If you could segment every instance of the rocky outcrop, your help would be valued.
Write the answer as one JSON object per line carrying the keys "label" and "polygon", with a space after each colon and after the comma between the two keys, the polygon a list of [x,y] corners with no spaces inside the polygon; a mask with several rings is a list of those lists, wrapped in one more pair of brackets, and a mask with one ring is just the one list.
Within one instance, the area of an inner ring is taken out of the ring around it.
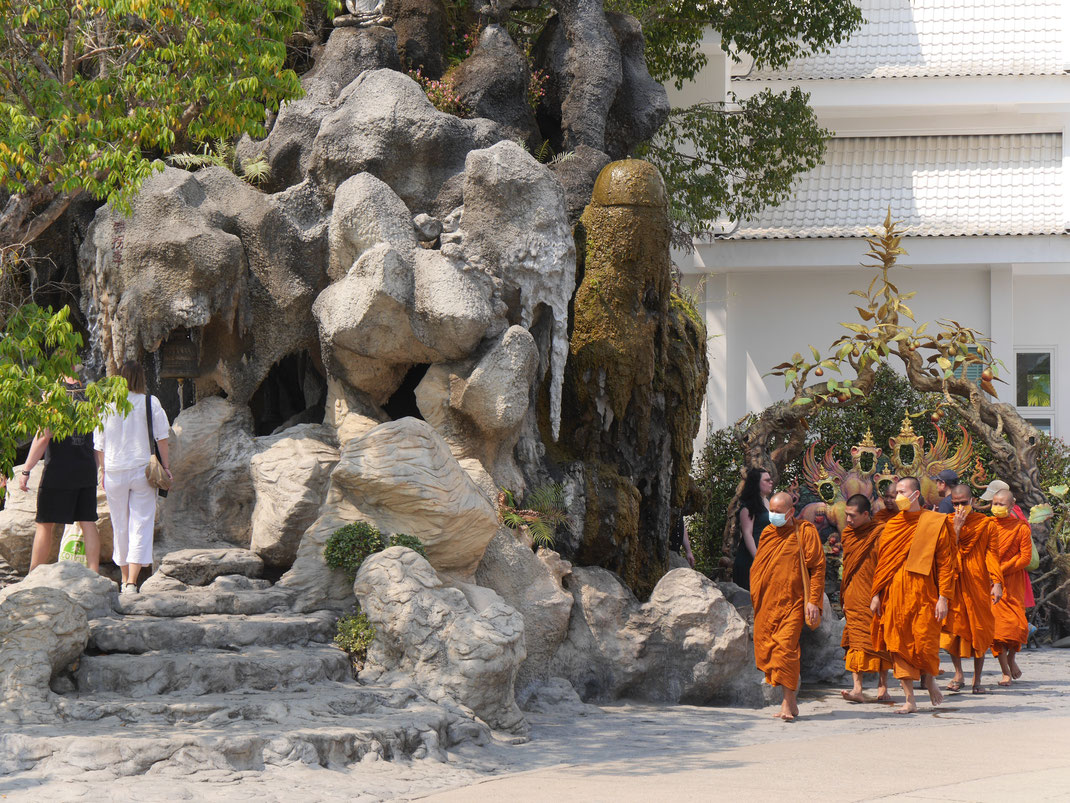
{"label": "rocky outcrop", "polygon": [[822,613],[821,623],[816,629],[804,628],[800,640],[802,681],[815,683],[828,682],[839,682],[845,674],[844,652],[841,642],[846,620],[837,616],[831,605],[828,596],[824,594],[822,602]]}
{"label": "rocky outcrop", "polygon": [[161,500],[163,533],[153,546],[156,558],[178,549],[219,544],[249,547],[250,529],[255,500],[255,490],[250,471],[250,462],[257,449],[252,435],[253,421],[249,409],[217,397],[209,397],[186,409],[175,420],[169,442],[171,468],[175,479],[167,499]]}
{"label": "rocky outcrop", "polygon": [[384,533],[401,533],[419,537],[434,568],[466,580],[471,578],[498,526],[496,511],[458,463],[441,437],[427,423],[410,417],[381,425],[346,443],[331,477],[325,502],[318,518],[302,538],[293,568],[279,581],[282,586],[299,591],[303,607],[343,607],[353,599],[343,572],[328,569],[323,560],[323,549],[329,536],[342,525],[355,521],[367,521]]}
{"label": "rocky outcrop", "polygon": [[529,80],[529,69],[524,55],[502,25],[490,24],[483,29],[473,52],[452,74],[453,86],[462,103],[470,110],[472,115],[493,120],[501,125],[504,133],[511,140],[521,140],[533,147],[538,143],[538,131],[534,113],[528,100]]}
{"label": "rocky outcrop", "polygon": [[69,667],[83,653],[89,634],[85,609],[62,591],[48,587],[13,588],[0,599],[0,720],[14,723],[55,718],[48,706],[51,696],[49,685],[52,678]]}
{"label": "rocky outcrop", "polygon": [[567,637],[551,663],[550,673],[568,679],[585,701],[607,701],[623,696],[657,702],[699,704],[740,702],[738,677],[748,669],[748,639],[747,625],[711,580],[689,569],[675,569],[662,578],[644,605],[610,572],[597,568],[574,568],[565,583],[575,599]]}
{"label": "rocky outcrop", "polygon": [[19,583],[0,590],[0,602],[19,591],[35,588],[51,588],[64,592],[85,611],[88,618],[112,616],[118,605],[118,588],[115,583],[75,561],[63,561],[38,566]]}
{"label": "rocky outcrop", "polygon": [[250,466],[255,502],[252,513],[250,549],[269,566],[287,568],[293,563],[301,537],[316,518],[323,500],[331,471],[339,458],[338,448],[322,439],[323,427],[314,425],[303,425],[287,430],[251,459]]}
{"label": "rocky outcrop", "polygon": [[[563,589],[560,576],[526,545],[519,542],[514,531],[503,528],[489,544],[475,575],[478,584],[493,589],[509,605],[522,615],[524,622],[524,644],[526,656],[520,665],[516,681],[517,697],[524,700],[537,687],[550,679],[550,663],[567,634],[573,602],[572,595]],[[541,548],[540,553],[549,551]]]}
{"label": "rocky outcrop", "polygon": [[170,552],[160,561],[156,574],[170,578],[187,586],[207,586],[217,578],[230,575],[238,575],[251,578],[259,578],[263,571],[264,563],[260,557],[246,549],[228,548],[230,549],[189,549]]}
{"label": "rocky outcrop", "polygon": [[393,547],[366,559],[357,574],[354,591],[363,611],[378,630],[360,677],[363,682],[412,685],[433,701],[452,700],[470,709],[493,728],[525,734],[528,726],[515,701],[514,686],[518,668],[524,656],[524,621],[514,609],[499,601],[476,611],[460,589],[445,587],[432,566],[418,554],[402,547]]}
{"label": "rocky outcrop", "polygon": [[393,27],[397,34],[397,47],[407,70],[420,70],[427,78],[438,79],[445,73],[447,38],[449,32],[446,8],[442,0],[387,0],[382,13],[394,20]]}
{"label": "rocky outcrop", "polygon": [[656,169],[647,162],[632,160],[609,164],[600,174],[590,204],[582,217],[583,277],[574,300],[574,320],[564,392],[564,425],[561,442],[565,456],[584,462],[586,515],[580,549],[568,557],[577,563],[600,565],[617,572],[640,597],[648,593],[668,567],[668,537],[673,516],[679,515],[685,502],[693,442],[699,424],[701,397],[708,373],[704,334],[697,317],[672,300],[668,208],[664,185]]}

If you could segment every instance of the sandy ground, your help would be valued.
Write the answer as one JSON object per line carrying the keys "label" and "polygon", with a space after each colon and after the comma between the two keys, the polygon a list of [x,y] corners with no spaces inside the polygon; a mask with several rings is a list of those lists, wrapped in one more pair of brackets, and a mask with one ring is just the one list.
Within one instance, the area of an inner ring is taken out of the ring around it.
{"label": "sandy ground", "polygon": [[905,717],[894,714],[891,705],[848,705],[834,688],[804,688],[799,721],[789,724],[772,719],[772,711],[627,704],[609,706],[586,716],[532,715],[532,741],[522,745],[495,744],[459,749],[446,764],[428,761],[367,763],[345,769],[297,766],[260,772],[210,770],[192,775],[153,774],[116,780],[95,774],[55,777],[32,772],[0,778],[0,799],[46,801],[86,800],[357,801],[369,800],[496,801],[682,801],[732,797],[753,800],[1037,801],[1070,799],[1070,650],[1043,649],[1024,652],[1020,662],[1026,676],[1010,690],[997,687],[998,673],[994,660],[986,677],[990,694],[946,693],[945,705],[935,710],[925,703],[917,714]]}

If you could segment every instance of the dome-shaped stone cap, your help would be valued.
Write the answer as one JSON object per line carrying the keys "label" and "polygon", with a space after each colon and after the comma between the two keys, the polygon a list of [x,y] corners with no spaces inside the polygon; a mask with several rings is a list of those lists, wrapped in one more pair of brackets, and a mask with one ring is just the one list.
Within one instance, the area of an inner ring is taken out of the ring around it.
{"label": "dome-shaped stone cap", "polygon": [[592,203],[602,206],[625,206],[666,207],[668,202],[666,189],[662,177],[656,167],[647,161],[635,159],[628,159],[613,162],[602,169],[596,180],[592,195]]}

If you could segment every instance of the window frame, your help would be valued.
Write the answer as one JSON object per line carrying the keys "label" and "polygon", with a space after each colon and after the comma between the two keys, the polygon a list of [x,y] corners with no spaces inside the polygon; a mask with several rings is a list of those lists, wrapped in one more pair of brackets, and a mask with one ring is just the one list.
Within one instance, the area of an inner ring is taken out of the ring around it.
{"label": "window frame", "polygon": [[[1023,419],[1034,418],[1045,418],[1050,420],[1051,436],[1057,436],[1056,393],[1058,379],[1057,374],[1057,345],[1018,346],[1014,347],[1014,385],[1012,389],[1015,399],[1015,409]],[[1019,375],[1018,374],[1018,354],[1045,354],[1049,355],[1049,405],[1044,407],[1021,406],[1017,405]]]}

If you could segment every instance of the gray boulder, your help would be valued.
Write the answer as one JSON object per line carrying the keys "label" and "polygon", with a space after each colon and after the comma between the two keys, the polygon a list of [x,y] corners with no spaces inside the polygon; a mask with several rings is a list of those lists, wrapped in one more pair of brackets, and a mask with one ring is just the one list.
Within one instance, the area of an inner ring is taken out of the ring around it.
{"label": "gray boulder", "polygon": [[841,643],[845,622],[843,618],[838,618],[831,605],[828,596],[824,595],[822,603],[822,613],[821,623],[814,631],[805,626],[800,639],[801,661],[801,673],[803,682],[837,682],[842,679],[846,671],[844,660],[844,651]]}
{"label": "gray boulder", "polygon": [[238,158],[243,162],[263,156],[270,167],[270,174],[262,186],[265,191],[278,192],[302,182],[307,177],[311,147],[323,118],[330,112],[341,91],[363,71],[374,69],[400,69],[395,31],[385,27],[374,26],[366,28],[347,27],[334,29],[315,62],[315,66],[301,77],[305,96],[284,104],[273,121],[269,134],[264,140],[255,141],[244,135],[237,147]]}
{"label": "gray boulder", "polygon": [[250,542],[252,514],[255,502],[255,490],[250,470],[250,462],[257,449],[252,433],[253,423],[249,408],[218,397],[209,397],[182,411],[173,424],[173,434],[169,441],[171,467],[175,480],[168,497],[161,501],[163,534],[154,545],[154,554],[158,557],[178,549],[207,546],[214,543],[247,547]]}
{"label": "gray boulder", "polygon": [[251,578],[259,578],[263,571],[264,561],[248,549],[229,548],[227,549],[187,549],[168,553],[160,563],[156,573],[170,578],[188,586],[207,586],[217,578],[227,575],[240,575]]}
{"label": "gray boulder", "polygon": [[32,588],[52,588],[65,592],[84,610],[88,618],[113,616],[118,604],[118,588],[115,583],[75,561],[70,560],[38,566],[19,583],[0,590],[0,602],[16,592]]}
{"label": "gray boulder", "polygon": [[523,700],[532,689],[546,682],[550,676],[550,664],[567,633],[573,601],[572,595],[563,589],[560,578],[524,544],[520,542],[514,531],[503,528],[488,545],[475,577],[478,584],[493,589],[509,605],[522,615],[524,622],[524,643],[526,656],[519,668],[516,683],[518,698]]}
{"label": "gray boulder", "polygon": [[565,190],[567,215],[571,225],[576,223],[591,200],[594,185],[600,171],[612,161],[605,153],[582,144],[576,147],[566,160],[548,165],[551,171]]}
{"label": "gray boulder", "polygon": [[453,74],[455,91],[474,116],[493,120],[501,125],[506,136],[512,140],[520,139],[531,145],[537,144],[539,135],[533,111],[528,101],[529,71],[526,59],[502,25],[492,24],[484,28],[472,54],[462,62]]}
{"label": "gray boulder", "polygon": [[650,76],[645,59],[645,42],[640,22],[632,16],[607,11],[606,16],[619,46],[621,62],[622,82],[610,109],[605,128],[605,151],[614,159],[622,159],[632,153],[637,145],[651,138],[668,118],[671,108],[665,87]]}
{"label": "gray boulder", "polygon": [[417,83],[407,76],[391,70],[372,70],[363,73],[342,91],[336,109],[323,119],[312,147],[309,174],[326,197],[331,197],[342,182],[359,172],[370,172],[390,185],[414,215],[428,211],[443,183],[451,176],[463,171],[465,157],[470,150],[489,146],[505,137],[496,123],[483,119],[463,120],[435,109]]}
{"label": "gray boulder", "polygon": [[443,0],[387,0],[382,13],[394,20],[393,27],[397,34],[397,48],[407,70],[419,70],[428,78],[439,79],[446,70],[446,51],[449,28],[447,12]]}
{"label": "gray boulder", "polygon": [[551,674],[568,679],[585,701],[610,700],[624,696],[656,702],[701,704],[740,702],[737,677],[748,669],[748,636],[746,624],[709,578],[689,569],[673,569],[658,582],[648,602],[641,605],[615,575],[601,568],[574,568],[565,584],[575,597],[568,635],[551,664]]}
{"label": "gray boulder", "polygon": [[22,722],[43,718],[54,721],[55,716],[47,708],[51,693],[49,685],[52,678],[69,667],[82,653],[88,641],[89,631],[85,609],[64,592],[50,587],[41,586],[30,588],[16,588],[0,600],[0,720]]}
{"label": "gray boulder", "polygon": [[514,684],[524,653],[524,623],[520,615],[505,603],[493,602],[481,610],[474,609],[460,589],[445,587],[432,566],[415,552],[398,546],[370,556],[357,573],[353,591],[377,633],[360,676],[363,682],[396,685],[414,685],[421,693],[435,701],[447,699],[468,707],[494,729],[526,734],[527,724],[514,698]]}
{"label": "gray boulder", "polygon": [[301,425],[257,444],[263,449],[250,460],[250,469],[255,498],[251,526],[251,550],[269,566],[287,568],[293,563],[301,537],[316,518],[324,497],[330,473],[339,458],[338,448],[323,437],[324,428],[316,425]]}
{"label": "gray boulder", "polygon": [[370,173],[360,173],[344,181],[337,189],[331,214],[328,237],[330,251],[328,274],[333,282],[346,276],[364,253],[374,246],[382,244],[388,245],[407,261],[417,246],[417,240],[408,208],[388,185]]}

